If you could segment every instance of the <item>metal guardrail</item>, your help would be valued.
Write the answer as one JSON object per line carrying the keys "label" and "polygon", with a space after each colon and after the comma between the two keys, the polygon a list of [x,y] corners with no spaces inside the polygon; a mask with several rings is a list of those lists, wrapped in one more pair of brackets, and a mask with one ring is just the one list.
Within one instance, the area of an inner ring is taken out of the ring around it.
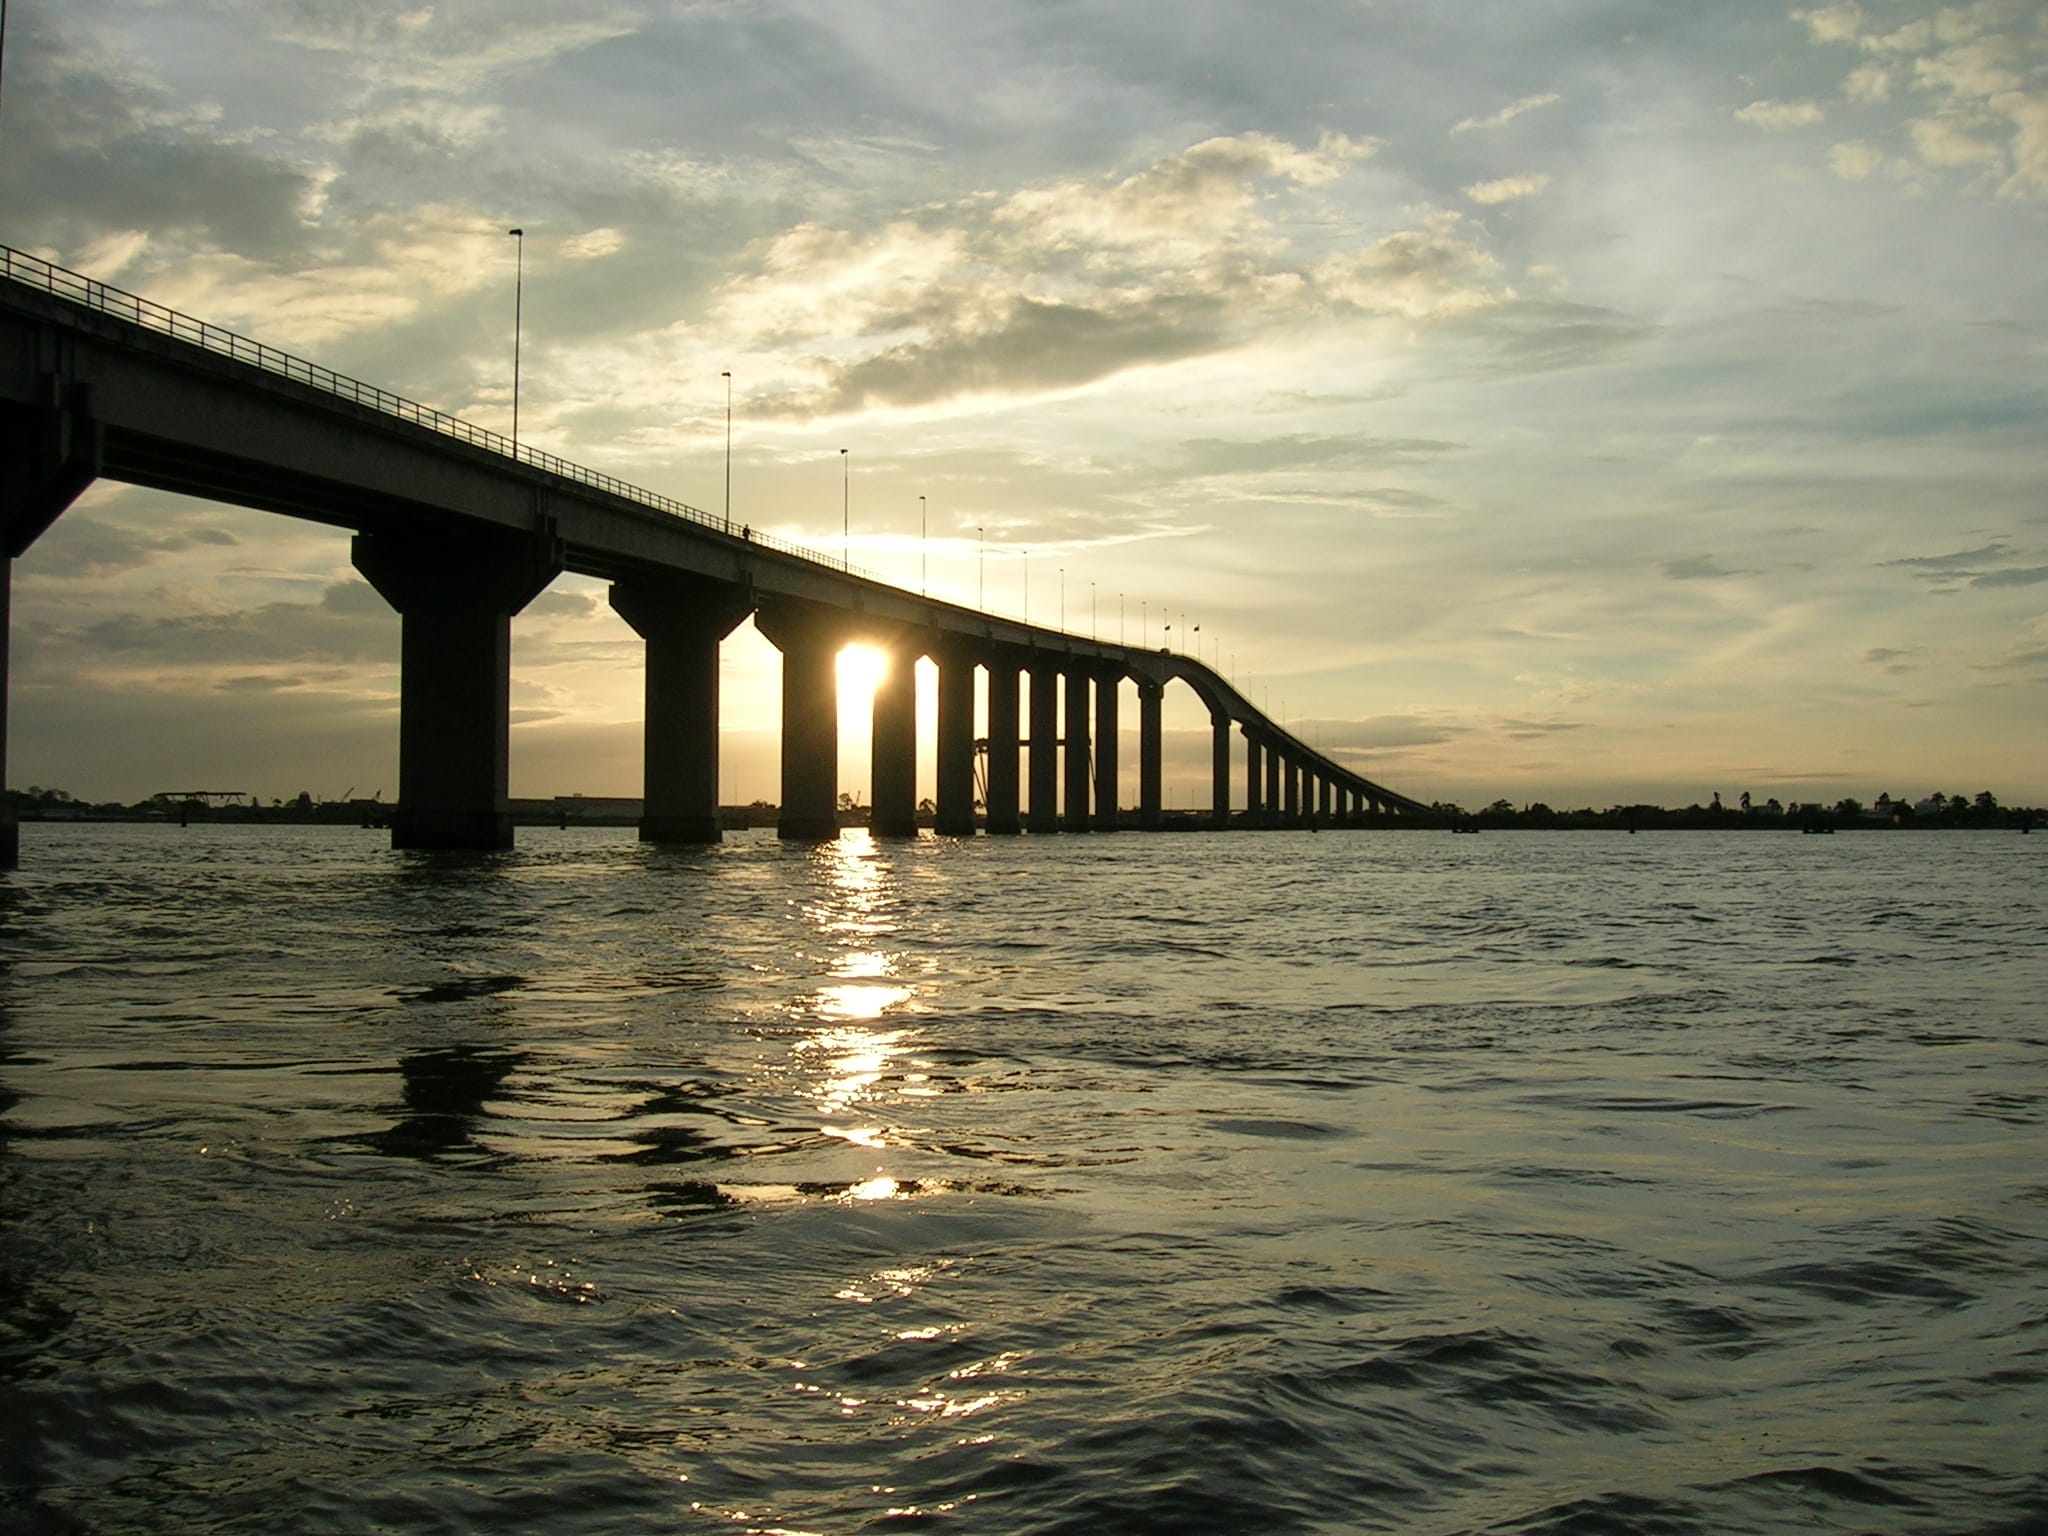
{"label": "metal guardrail", "polygon": [[[728,519],[514,441],[503,435],[345,375],[8,246],[0,245],[0,277],[234,360],[599,491],[733,536],[735,529]],[[881,582],[882,577],[748,526],[740,534],[749,543],[866,580]]]}

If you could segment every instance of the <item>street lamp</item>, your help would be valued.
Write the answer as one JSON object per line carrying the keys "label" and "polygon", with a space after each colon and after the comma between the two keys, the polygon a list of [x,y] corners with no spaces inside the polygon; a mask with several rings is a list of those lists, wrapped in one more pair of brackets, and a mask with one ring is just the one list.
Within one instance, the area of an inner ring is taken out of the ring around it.
{"label": "street lamp", "polygon": [[977,532],[979,545],[978,566],[978,587],[977,608],[986,612],[985,587],[985,562],[986,552],[985,529],[978,525]]}
{"label": "street lamp", "polygon": [[732,373],[728,370],[721,373],[726,385],[725,491],[724,523],[726,532],[730,532],[731,492],[732,406]]}
{"label": "street lamp", "polygon": [[1064,634],[1066,627],[1066,619],[1064,597],[1064,570],[1062,566],[1059,570],[1059,629]]}
{"label": "street lamp", "polygon": [[508,230],[508,234],[515,239],[515,334],[513,410],[511,435],[514,457],[518,456],[520,376],[520,351],[523,314],[523,228],[517,227]]}
{"label": "street lamp", "polygon": [[842,457],[842,563],[844,569],[850,570],[850,483],[849,450],[843,447],[839,450]]}
{"label": "street lamp", "polygon": [[928,597],[928,533],[926,498],[923,494],[918,497],[920,505],[921,589],[924,596]]}

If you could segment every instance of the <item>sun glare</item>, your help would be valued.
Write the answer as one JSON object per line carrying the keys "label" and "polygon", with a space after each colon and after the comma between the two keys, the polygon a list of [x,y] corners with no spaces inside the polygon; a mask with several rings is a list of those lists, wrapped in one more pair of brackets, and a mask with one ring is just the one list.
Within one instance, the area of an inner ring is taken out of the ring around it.
{"label": "sun glare", "polygon": [[860,643],[850,643],[839,652],[837,659],[837,681],[841,700],[869,700],[888,670],[887,654],[872,646]]}

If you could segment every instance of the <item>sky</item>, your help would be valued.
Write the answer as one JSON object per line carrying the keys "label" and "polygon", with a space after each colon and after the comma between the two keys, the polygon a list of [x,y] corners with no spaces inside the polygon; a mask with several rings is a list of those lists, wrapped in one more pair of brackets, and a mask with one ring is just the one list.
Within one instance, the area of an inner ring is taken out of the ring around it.
{"label": "sky", "polygon": [[[809,0],[14,0],[0,79],[0,240],[502,432],[510,426],[516,289],[522,441],[697,506],[732,516],[917,589],[1129,643],[1195,648],[1304,740],[1420,800],[1593,805],[1978,793],[2048,805],[2048,5],[2025,0],[1671,4],[1668,0]],[[102,481],[15,565],[9,779],[101,799],[204,786],[274,797],[397,794],[398,621],[351,570],[346,533]],[[565,575],[514,621],[512,793],[639,793],[641,649],[594,581]],[[776,796],[778,655],[746,625],[724,647],[724,797]],[[1179,687],[1168,694],[1169,804],[1207,804],[1207,714]],[[866,799],[865,744],[849,708],[841,785]]]}

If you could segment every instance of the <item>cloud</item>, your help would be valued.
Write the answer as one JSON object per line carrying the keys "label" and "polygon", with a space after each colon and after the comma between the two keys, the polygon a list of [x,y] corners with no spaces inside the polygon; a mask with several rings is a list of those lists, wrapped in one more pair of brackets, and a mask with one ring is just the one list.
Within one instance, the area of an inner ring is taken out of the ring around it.
{"label": "cloud", "polygon": [[32,568],[36,577],[63,580],[98,578],[145,565],[158,556],[182,552],[199,545],[234,546],[239,541],[225,530],[203,526],[186,526],[167,533],[147,533],[75,510],[64,515],[64,537],[37,547]]}
{"label": "cloud", "polygon": [[635,33],[640,23],[634,6],[591,0],[567,13],[543,0],[441,0],[429,5],[409,0],[355,0],[344,6],[270,0],[236,0],[236,9],[274,41],[335,55],[380,93],[390,90],[468,95],[513,76],[528,75],[554,59]]}
{"label": "cloud", "polygon": [[1794,18],[1805,21],[1814,42],[1823,44],[1854,41],[1866,21],[1861,7],[1852,0],[1843,0],[1843,3],[1831,4],[1814,10],[1793,12]]}
{"label": "cloud", "polygon": [[2018,557],[2003,539],[1988,544],[1942,555],[1899,558],[1882,562],[1882,566],[1909,570],[1932,582],[1947,583],[1962,580],[1973,590],[2040,585],[2048,581],[2048,566],[2012,566],[2007,563]]}
{"label": "cloud", "polygon": [[[1853,45],[1865,56],[1844,79],[1843,92],[1850,101],[1879,105],[1904,92],[1932,101],[1934,110],[1907,118],[1898,130],[1918,168],[1937,173],[1966,173],[1974,186],[2010,199],[2048,193],[2048,91],[2040,84],[2048,74],[2048,30],[2027,25],[2028,8],[1999,0],[1979,0],[1973,4],[1915,7],[1921,12],[1884,31],[1870,27],[1870,17],[1854,3],[1793,14],[1806,23],[1811,41],[1823,47]],[[1849,180],[1867,179],[1888,157],[1866,143],[1848,151],[1839,145],[1829,158],[1832,169]],[[1739,116],[1778,105],[1758,102]],[[1759,126],[1797,126],[1764,119]]]}
{"label": "cloud", "polygon": [[1282,229],[1285,219],[1328,220],[1318,196],[1374,147],[1365,141],[1326,136],[1309,150],[1260,134],[1205,140],[1127,176],[1043,183],[1004,195],[970,198],[864,231],[804,222],[770,239],[758,273],[729,285],[715,304],[715,322],[751,346],[811,344],[806,375],[756,395],[754,410],[785,417],[931,404],[964,395],[1020,395],[1077,387],[1130,369],[1218,353],[1328,316],[1363,315],[1429,322],[1499,303],[1498,262],[1456,214],[1443,212],[1307,267]]}
{"label": "cloud", "polygon": [[1881,562],[1885,567],[1902,567],[1945,575],[1964,574],[1988,561],[2010,559],[2010,550],[2002,540],[1972,549],[1934,556],[1904,557]]}
{"label": "cloud", "polygon": [[1832,146],[1827,154],[1830,171],[1844,180],[1857,181],[1865,180],[1886,168],[1886,159],[1881,150],[1869,143],[1860,141],[1846,141]]}
{"label": "cloud", "polygon": [[1454,125],[1452,132],[1459,134],[1500,128],[1526,113],[1559,103],[1563,98],[1555,92],[1524,97],[1488,117],[1480,118],[1466,118]]}
{"label": "cloud", "polygon": [[1735,112],[1736,119],[1769,132],[1782,132],[1813,125],[1824,120],[1825,112],[1819,104],[1811,101],[1793,102],[1757,101]]}
{"label": "cloud", "polygon": [[37,642],[38,657],[67,653],[114,675],[182,676],[210,688],[219,681],[213,670],[305,663],[397,665],[398,621],[396,615],[361,580],[330,583],[318,603],[274,602],[242,610],[150,616],[137,613],[116,613],[87,624],[44,634]]}
{"label": "cloud", "polygon": [[1493,205],[1535,196],[1548,187],[1552,179],[1548,174],[1536,173],[1505,178],[1467,186],[1464,190],[1466,198],[1483,205]]}
{"label": "cloud", "polygon": [[1973,577],[1969,584],[1974,588],[2038,585],[2048,581],[2048,566],[2036,566],[2027,568],[2011,569],[1980,574]]}
{"label": "cloud", "polygon": [[1262,133],[1208,139],[1106,187],[1070,182],[1023,190],[1009,198],[996,213],[996,223],[1024,229],[1033,243],[1055,247],[1143,247],[1161,253],[1201,255],[1220,242],[1246,236],[1258,227],[1254,210],[1262,183],[1281,182],[1316,188],[1335,180],[1349,165],[1372,156],[1377,142],[1327,135],[1315,150],[1304,150]]}
{"label": "cloud", "polygon": [[1498,304],[1503,294],[1491,282],[1501,263],[1467,237],[1457,214],[1439,213],[1428,216],[1422,228],[1392,234],[1355,253],[1329,259],[1313,272],[1319,291],[1342,304],[1366,312],[1419,320],[1459,315]]}
{"label": "cloud", "polygon": [[1661,570],[1668,580],[1678,581],[1719,579],[1754,573],[1724,567],[1709,556],[1694,556],[1665,562]]}

